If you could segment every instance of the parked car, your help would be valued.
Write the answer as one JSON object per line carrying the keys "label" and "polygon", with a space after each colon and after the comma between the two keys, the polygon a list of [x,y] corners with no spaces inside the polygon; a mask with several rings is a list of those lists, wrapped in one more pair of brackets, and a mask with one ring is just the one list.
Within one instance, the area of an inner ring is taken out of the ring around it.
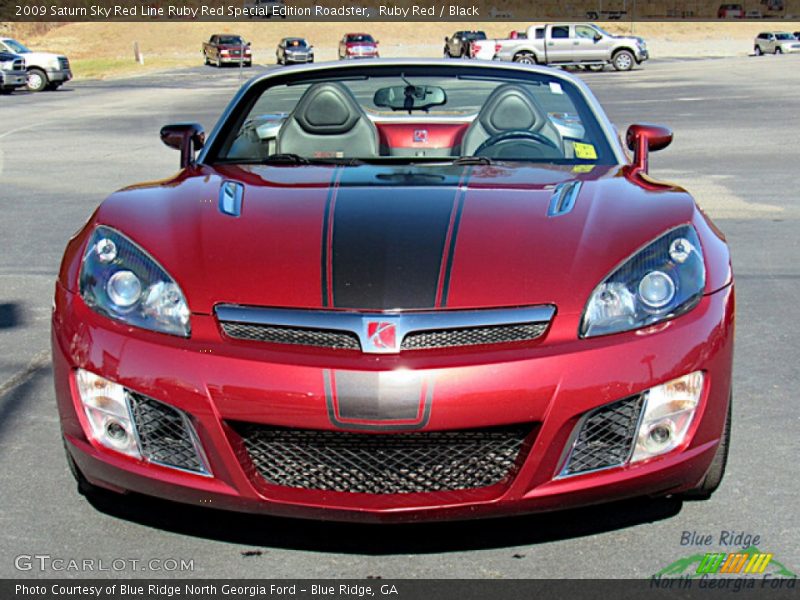
{"label": "parked car", "polygon": [[362,58],[379,58],[378,46],[379,42],[374,39],[372,35],[365,33],[347,33],[341,39],[338,46],[338,59],[343,60]]}
{"label": "parked car", "polygon": [[9,94],[16,89],[27,86],[27,73],[25,67],[25,61],[23,57],[19,55],[10,53],[4,51],[0,51],[0,94]]}
{"label": "parked car", "polygon": [[793,53],[800,52],[800,41],[792,33],[771,31],[759,33],[754,40],[754,52],[758,56],[769,53],[774,54]]}
{"label": "parked car", "polygon": [[0,51],[24,56],[27,75],[27,89],[34,92],[46,90],[56,90],[64,83],[73,78],[68,58],[64,55],[32,51],[16,40],[11,38],[0,37]]}
{"label": "parked car", "polygon": [[471,44],[476,41],[488,39],[484,31],[457,31],[452,36],[444,38],[444,56],[447,58],[468,58],[472,57],[471,50]]}
{"label": "parked car", "polygon": [[252,66],[252,54],[250,43],[245,41],[241,36],[230,34],[215,34],[210,37],[209,41],[203,44],[204,65],[208,65],[212,64],[219,68],[226,64],[241,64],[246,67]]}
{"label": "parked car", "polygon": [[754,10],[749,10],[745,13],[745,17],[743,18],[750,19],[759,19],[763,18],[763,14],[759,10],[753,9]]}
{"label": "parked car", "polygon": [[278,64],[286,65],[292,63],[309,63],[314,62],[314,53],[313,46],[309,45],[306,39],[295,37],[282,38],[276,49],[276,59]]}
{"label": "parked car", "polygon": [[717,18],[722,19],[743,18],[745,14],[742,4],[721,4],[718,9]]}
{"label": "parked car", "polygon": [[581,66],[589,68],[601,68],[608,64],[620,71],[626,71],[647,60],[649,56],[645,40],[639,37],[612,35],[593,23],[584,24],[550,24],[542,26],[532,26],[528,28],[527,39],[487,40],[473,43],[477,57],[533,64],[568,66]]}
{"label": "parked car", "polygon": [[[584,81],[561,70],[508,63],[404,59],[294,66],[291,76],[276,68],[244,84],[207,140],[201,125],[184,123],[161,128],[161,139],[180,152],[180,171],[168,179],[126,187],[105,199],[67,244],[55,287],[52,315],[52,371],[67,460],[83,494],[106,490],[103,505],[124,505],[133,492],[222,509],[332,520],[381,522],[465,519],[561,509],[636,497],[708,498],[723,480],[730,437],[734,328],[734,278],[725,238],[686,190],[648,174],[649,153],[669,146],[673,132],[657,125],[630,125],[624,143]],[[563,134],[550,113],[574,122]],[[266,110],[284,111],[280,127]]]}

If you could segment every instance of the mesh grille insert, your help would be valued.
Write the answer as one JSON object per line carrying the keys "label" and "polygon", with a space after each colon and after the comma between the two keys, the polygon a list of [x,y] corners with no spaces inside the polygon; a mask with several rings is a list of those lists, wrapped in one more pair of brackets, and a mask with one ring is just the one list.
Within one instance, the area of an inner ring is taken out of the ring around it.
{"label": "mesh grille insert", "polygon": [[624,464],[628,459],[636,436],[640,413],[642,409],[643,396],[635,396],[599,408],[590,413],[583,423],[573,447],[562,475],[570,475]]}
{"label": "mesh grille insert", "polygon": [[510,477],[524,441],[532,429],[529,425],[476,430],[375,434],[314,430],[299,430],[233,422],[233,427],[242,438],[255,468],[268,483],[294,488],[374,494],[397,494],[472,489],[490,486],[506,480]]}
{"label": "mesh grille insert", "polygon": [[156,400],[136,393],[128,392],[128,396],[137,431],[141,454],[150,461],[169,466],[203,473],[207,472],[198,454],[192,432],[188,428],[182,412]]}
{"label": "mesh grille insert", "polygon": [[340,349],[360,350],[360,344],[357,336],[353,333],[333,330],[319,330],[268,325],[240,323],[229,321],[220,321],[222,328],[227,336],[238,339],[285,344],[301,345]]}
{"label": "mesh grille insert", "polygon": [[541,336],[547,328],[548,323],[528,323],[522,324],[489,326],[455,329],[449,329],[412,332],[404,338],[401,348],[405,350],[444,348],[527,341],[535,339]]}

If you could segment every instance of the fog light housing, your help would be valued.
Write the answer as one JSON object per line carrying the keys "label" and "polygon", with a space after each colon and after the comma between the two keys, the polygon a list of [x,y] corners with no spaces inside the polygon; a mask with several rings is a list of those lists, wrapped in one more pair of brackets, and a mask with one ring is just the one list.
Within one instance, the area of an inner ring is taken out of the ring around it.
{"label": "fog light housing", "polygon": [[639,427],[631,462],[642,461],[668,452],[680,446],[685,440],[699,404],[703,389],[704,375],[700,370],[647,390],[644,394],[645,406]]}
{"label": "fog light housing", "polygon": [[129,407],[125,390],[122,386],[83,369],[78,369],[76,373],[77,387],[89,428],[88,434],[100,445],[135,458],[142,458],[136,439],[135,429]]}

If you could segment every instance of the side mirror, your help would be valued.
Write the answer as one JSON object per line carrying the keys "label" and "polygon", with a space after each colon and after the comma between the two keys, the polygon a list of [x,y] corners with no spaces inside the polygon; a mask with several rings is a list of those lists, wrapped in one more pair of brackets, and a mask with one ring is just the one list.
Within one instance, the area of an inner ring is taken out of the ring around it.
{"label": "side mirror", "polygon": [[601,41],[603,38],[604,37],[600,34],[598,33],[594,35],[594,41],[597,42]]}
{"label": "side mirror", "polygon": [[182,123],[163,126],[160,132],[160,136],[163,143],[169,147],[177,149],[181,151],[180,167],[185,168],[193,161],[195,152],[203,148],[205,140],[205,134],[202,126],[196,123]]}
{"label": "side mirror", "polygon": [[248,42],[247,41],[246,46],[249,47],[251,46],[251,42]]}
{"label": "side mirror", "polygon": [[626,136],[626,142],[629,149],[634,152],[634,157],[632,166],[634,170],[641,171],[645,173],[648,171],[648,155],[650,151],[657,151],[666,147],[672,142],[673,134],[671,130],[663,126],[648,124],[634,124],[628,128]]}
{"label": "side mirror", "polygon": [[448,42],[448,37],[444,37],[444,41],[447,42]]}

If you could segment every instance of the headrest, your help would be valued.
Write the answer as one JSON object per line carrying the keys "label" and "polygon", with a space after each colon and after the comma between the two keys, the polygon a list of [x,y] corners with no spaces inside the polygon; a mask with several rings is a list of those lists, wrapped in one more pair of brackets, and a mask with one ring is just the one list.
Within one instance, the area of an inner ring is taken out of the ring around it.
{"label": "headrest", "polygon": [[293,116],[302,129],[311,134],[320,135],[331,135],[347,133],[354,127],[362,116],[363,112],[349,90],[342,83],[332,82],[315,83],[308,88],[299,101],[294,109]]}
{"label": "headrest", "polygon": [[514,84],[505,84],[495,89],[489,96],[480,112],[478,119],[491,136],[510,130],[526,130],[535,132],[541,129],[546,121],[545,117],[530,94],[523,88]]}

